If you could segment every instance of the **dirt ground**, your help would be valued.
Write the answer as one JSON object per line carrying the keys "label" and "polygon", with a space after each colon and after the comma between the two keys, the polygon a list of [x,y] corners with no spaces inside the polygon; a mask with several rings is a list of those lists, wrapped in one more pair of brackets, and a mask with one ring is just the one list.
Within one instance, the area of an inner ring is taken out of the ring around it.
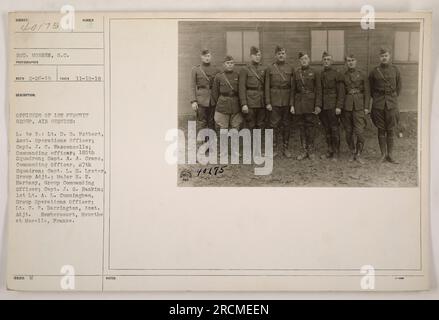
{"label": "dirt ground", "polygon": [[[377,138],[376,129],[369,119],[366,131],[366,140],[363,159],[367,162],[363,165],[355,161],[348,162],[349,155],[343,129],[341,127],[341,155],[338,162],[319,159],[320,155],[326,152],[323,129],[320,125],[316,137],[316,160],[312,161],[308,159],[299,161],[294,158],[274,158],[272,175],[262,176],[255,176],[254,171],[255,165],[230,164],[223,168],[215,169],[218,165],[178,165],[178,186],[194,186],[198,187],[205,186],[218,187],[229,186],[233,187],[270,186],[307,187],[413,187],[418,185],[417,156],[417,114],[413,112],[401,112],[400,127],[404,137],[395,139],[395,158],[400,164],[379,163],[380,153]],[[299,135],[297,129],[293,127],[291,133],[290,146],[293,156],[297,156],[300,151]],[[179,122],[180,128],[185,130],[188,120],[194,120],[194,117],[180,117]]]}

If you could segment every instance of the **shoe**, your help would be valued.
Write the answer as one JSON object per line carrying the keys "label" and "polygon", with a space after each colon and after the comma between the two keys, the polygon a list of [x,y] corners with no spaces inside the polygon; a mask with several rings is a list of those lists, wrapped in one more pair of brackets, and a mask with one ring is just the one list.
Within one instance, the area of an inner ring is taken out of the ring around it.
{"label": "shoe", "polygon": [[320,158],[323,159],[329,159],[333,158],[334,154],[334,153],[329,151],[327,152],[326,153],[321,155]]}
{"label": "shoe", "polygon": [[302,153],[297,156],[297,160],[301,161],[302,160],[308,157],[308,154],[305,152]]}
{"label": "shoe", "polygon": [[356,160],[356,155],[353,153],[352,153],[349,159],[349,162],[352,162]]}
{"label": "shoe", "polygon": [[394,164],[399,164],[399,162],[395,160],[392,156],[388,155],[390,156],[387,156],[387,162]]}
{"label": "shoe", "polygon": [[283,153],[286,158],[291,158],[292,156],[291,152],[287,149],[289,148],[285,148],[283,152]]}
{"label": "shoe", "polygon": [[357,155],[356,157],[356,161],[363,165],[363,164],[367,163],[359,156],[361,155]]}

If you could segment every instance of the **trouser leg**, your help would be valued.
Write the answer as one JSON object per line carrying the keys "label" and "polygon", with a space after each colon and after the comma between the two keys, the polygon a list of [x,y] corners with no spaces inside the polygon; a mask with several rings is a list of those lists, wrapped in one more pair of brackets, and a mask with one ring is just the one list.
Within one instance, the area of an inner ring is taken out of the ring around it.
{"label": "trouser leg", "polygon": [[290,151],[289,148],[290,135],[291,131],[290,122],[291,115],[289,111],[289,107],[285,106],[286,107],[282,107],[282,131],[283,149],[283,153],[288,159],[292,156]]}
{"label": "trouser leg", "polygon": [[305,133],[307,149],[308,156],[314,155],[314,146],[316,127],[317,121],[317,117],[314,113],[309,113],[304,115],[305,125]]}
{"label": "trouser leg", "polygon": [[253,130],[256,126],[256,110],[258,109],[250,108],[249,107],[248,113],[244,115],[245,121],[248,129]]}
{"label": "trouser leg", "polygon": [[274,142],[273,148],[274,146],[274,156],[282,152],[282,137],[281,124],[282,116],[280,107],[278,107],[274,106],[270,114],[270,126],[273,130]]}
{"label": "trouser leg", "polygon": [[332,157],[334,152],[333,147],[331,130],[331,126],[329,117],[332,110],[322,110],[322,111],[319,115],[320,120],[323,126],[325,134],[325,139],[327,146],[327,150],[326,154],[322,155],[322,158],[330,158]]}
{"label": "trouser leg", "polygon": [[393,131],[392,134],[390,134],[388,133],[386,137],[386,142],[388,155],[387,156],[387,160],[392,163],[399,163],[395,160],[394,156],[394,152],[393,154],[394,148],[395,138],[395,134]]}
{"label": "trouser leg", "polygon": [[378,129],[378,139],[381,155],[381,160],[383,161],[387,159],[387,142],[386,131],[382,129]]}
{"label": "trouser leg", "polygon": [[346,111],[344,110],[342,114],[342,120],[345,131],[345,138],[350,152],[352,156],[351,155],[351,160],[353,160],[355,156],[355,146],[353,132],[353,112],[351,111]]}
{"label": "trouser leg", "polygon": [[330,110],[329,115],[329,120],[331,140],[332,150],[335,157],[338,157],[340,146],[340,135],[339,124],[339,120],[335,112],[335,110]]}
{"label": "trouser leg", "polygon": [[334,158],[338,158],[340,151],[340,131],[338,126],[335,126],[331,127],[331,136],[332,144],[333,156]]}
{"label": "trouser leg", "polygon": [[354,125],[354,134],[356,138],[357,142],[356,143],[356,160],[360,162],[361,163],[363,163],[363,159],[362,159],[361,155],[363,151],[365,142],[364,134],[364,130],[366,126],[366,116],[363,110],[357,110],[359,111],[354,111],[353,117]]}
{"label": "trouser leg", "polygon": [[256,108],[255,111],[255,116],[256,128],[263,129],[266,127],[266,113],[267,113],[265,108]]}
{"label": "trouser leg", "polygon": [[308,157],[309,144],[308,146],[309,141],[308,132],[306,126],[306,115],[304,114],[299,114],[294,116],[297,128],[298,128],[301,146],[301,150],[298,156],[297,155],[297,160],[302,160]]}
{"label": "trouser leg", "polygon": [[397,163],[397,162],[394,157],[394,155],[395,131],[397,126],[398,119],[397,121],[398,115],[398,109],[395,108],[389,109],[385,105],[385,122],[386,134],[387,156],[387,160],[392,163]]}

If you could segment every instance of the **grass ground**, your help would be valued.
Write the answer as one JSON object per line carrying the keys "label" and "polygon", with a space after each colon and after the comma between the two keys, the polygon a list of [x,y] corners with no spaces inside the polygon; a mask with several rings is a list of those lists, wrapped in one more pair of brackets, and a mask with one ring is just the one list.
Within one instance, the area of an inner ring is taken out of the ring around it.
{"label": "grass ground", "polygon": [[[272,175],[262,176],[255,176],[254,171],[255,165],[247,165],[241,164],[233,165],[229,164],[215,175],[213,168],[217,165],[179,165],[179,175],[178,180],[179,186],[207,186],[216,187],[231,186],[235,187],[268,186],[311,187],[412,187],[417,185],[418,176],[417,165],[417,114],[413,112],[402,112],[400,121],[403,137],[395,139],[396,143],[395,157],[400,164],[379,163],[380,153],[376,133],[376,129],[369,120],[366,130],[366,140],[363,158],[366,162],[363,166],[357,162],[348,162],[349,154],[344,136],[344,130],[341,128],[341,157],[337,163],[330,160],[322,160],[318,157],[326,151],[323,129],[320,125],[316,137],[316,160],[307,160],[298,161],[293,158],[289,159],[284,158],[274,159]],[[291,128],[290,149],[295,157],[300,151],[299,135],[296,128]],[[194,118],[186,116],[179,119],[180,129],[186,130],[188,120],[194,120]],[[190,173],[190,177],[183,180],[181,172]],[[207,171],[198,175],[199,169]]]}

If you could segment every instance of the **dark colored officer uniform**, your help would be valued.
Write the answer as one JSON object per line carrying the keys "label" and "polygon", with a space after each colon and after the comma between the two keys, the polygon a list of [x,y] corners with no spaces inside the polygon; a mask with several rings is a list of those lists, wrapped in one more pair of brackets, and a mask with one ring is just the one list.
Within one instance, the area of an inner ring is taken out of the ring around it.
{"label": "dark colored officer uniform", "polygon": [[[264,97],[265,74],[266,68],[260,63],[251,62],[251,63],[241,68],[239,79],[239,94],[241,106],[248,105],[248,113],[244,115],[248,129],[260,128],[264,128],[265,124],[266,112]],[[252,46],[250,54],[257,54],[260,50]]]}
{"label": "dark colored officer uniform", "polygon": [[[319,114],[321,122],[325,130],[326,144],[327,142],[328,150],[327,157],[338,157],[340,146],[340,140],[339,119],[336,113],[335,108],[343,109],[344,97],[343,75],[330,65],[329,67],[324,67],[321,73],[322,93],[322,112]],[[323,56],[325,58],[325,52]]]}
{"label": "dark colored officer uniform", "polygon": [[[214,106],[216,107],[214,119],[220,129],[225,129],[232,128],[239,129],[243,120],[240,107],[238,94],[239,84],[239,75],[235,70],[230,71],[224,71],[216,74],[212,89],[212,101]],[[232,60],[232,56],[226,56],[225,61]]]}
{"label": "dark colored officer uniform", "polygon": [[[265,73],[265,101],[266,105],[272,105],[272,110],[270,114],[270,126],[274,129],[275,143],[278,149],[284,150],[288,150],[290,131],[290,109],[292,98],[291,84],[294,71],[293,67],[286,62],[281,61],[277,61],[268,67]],[[278,46],[275,51],[275,53],[284,49]],[[281,141],[282,138],[283,144]]]}
{"label": "dark colored officer uniform", "polygon": [[[198,129],[208,128],[213,129],[215,128],[214,119],[214,115],[215,109],[211,102],[211,91],[214,77],[220,70],[209,63],[207,64],[203,63],[192,68],[191,81],[191,103],[196,102],[198,103],[198,108],[196,113],[198,125]],[[205,54],[209,52],[208,50],[203,50],[201,54]]]}
{"label": "dark colored officer uniform", "polygon": [[[292,104],[295,109],[295,121],[299,129],[301,142],[304,152],[299,158],[300,159],[314,154],[314,146],[315,132],[318,121],[317,115],[315,113],[316,107],[321,108],[322,104],[322,91],[320,73],[309,66],[304,67],[302,66],[297,68],[294,74],[292,87],[293,99]],[[299,53],[299,58],[306,54],[303,53]]]}
{"label": "dark colored officer uniform", "polygon": [[364,147],[365,140],[364,135],[364,131],[367,124],[365,109],[369,109],[370,93],[369,84],[366,73],[355,68],[356,69],[349,69],[344,73],[343,84],[344,82],[345,95],[344,104],[342,112],[342,120],[345,130],[347,144],[353,156],[359,159]]}
{"label": "dark colored officer uniform", "polygon": [[[393,156],[395,129],[397,127],[399,114],[398,97],[401,91],[401,78],[399,69],[395,65],[388,63],[390,64],[382,64],[376,67],[370,72],[369,79],[371,90],[372,99],[373,97],[371,116],[374,124],[378,129],[378,140],[383,159],[390,159],[390,162],[395,162]],[[380,55],[390,51],[384,48],[380,50]]]}

